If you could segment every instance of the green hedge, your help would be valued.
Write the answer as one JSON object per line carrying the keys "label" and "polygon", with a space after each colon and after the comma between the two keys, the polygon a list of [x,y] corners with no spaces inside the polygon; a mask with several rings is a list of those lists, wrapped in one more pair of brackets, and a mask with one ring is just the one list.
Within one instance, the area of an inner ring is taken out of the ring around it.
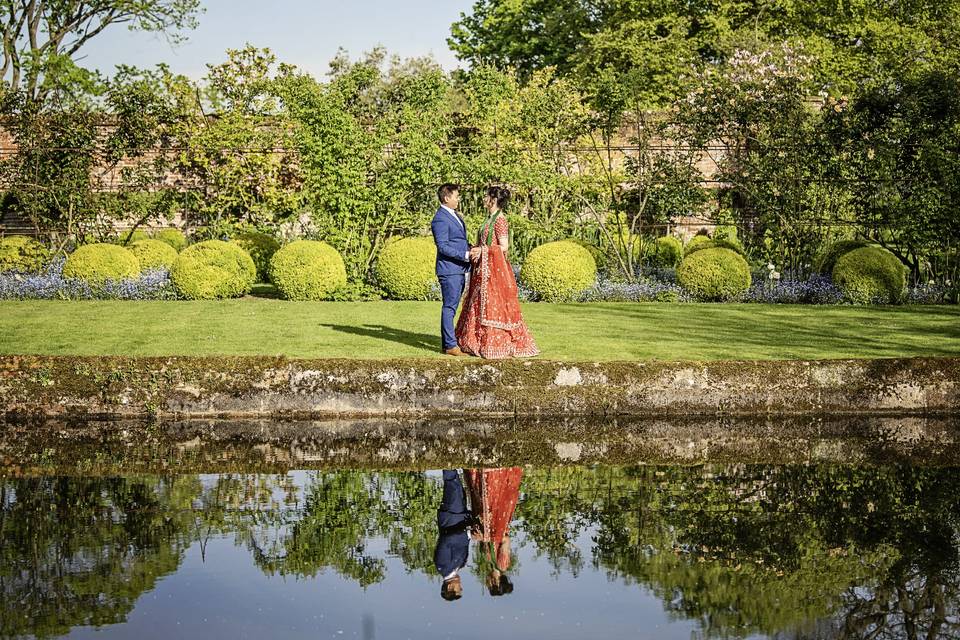
{"label": "green hedge", "polygon": [[239,232],[232,236],[232,241],[236,243],[250,255],[256,265],[258,281],[266,283],[269,279],[269,271],[270,261],[275,253],[281,246],[280,242],[273,236],[262,232],[249,230]]}
{"label": "green hedge", "polygon": [[188,244],[185,234],[177,228],[164,228],[154,233],[154,239],[164,242],[173,248],[178,252],[182,251]]}
{"label": "green hedge", "polygon": [[437,250],[432,238],[424,237],[412,237],[391,241],[380,252],[375,270],[377,282],[390,298],[398,300],[427,300],[431,299],[437,278],[435,274]]}
{"label": "green hedge", "polygon": [[347,284],[345,265],[339,253],[324,241],[298,240],[284,246],[273,255],[269,270],[270,278],[283,297],[289,300],[325,300],[330,299]]}
{"label": "green hedge", "polygon": [[831,276],[838,259],[847,253],[854,250],[866,247],[871,246],[869,242],[862,240],[854,240],[848,239],[838,241],[829,245],[820,252],[814,259],[814,271],[823,275]]}
{"label": "green hedge", "polygon": [[0,238],[0,272],[39,273],[50,257],[50,252],[39,242],[26,236],[17,235]]}
{"label": "green hedge", "polygon": [[868,246],[848,251],[838,258],[832,272],[833,280],[848,301],[858,304],[896,304],[902,302],[906,286],[907,269],[895,255],[886,249],[875,246]]}
{"label": "green hedge", "polygon": [[256,276],[256,269],[251,257],[238,245],[218,240],[209,240],[189,246],[180,253],[170,271],[171,280],[180,295],[188,299],[219,299],[243,296],[251,290]]}
{"label": "green hedge", "polygon": [[68,256],[63,268],[63,275],[68,278],[77,278],[94,285],[101,285],[107,280],[118,280],[128,278],[136,278],[141,272],[139,261],[131,251],[124,247],[112,244],[100,243],[96,243],[81,246]]}
{"label": "green hedge", "polygon": [[681,261],[683,257],[683,247],[679,239],[673,236],[663,236],[658,238],[651,244],[651,250],[650,259],[653,265],[663,268],[672,268],[677,266]]}
{"label": "green hedge", "polygon": [[696,298],[703,301],[727,301],[735,298],[750,289],[751,277],[749,265],[742,255],[730,249],[718,247],[697,250],[685,257],[677,270],[678,283]]}
{"label": "green hedge", "polygon": [[541,299],[549,302],[566,301],[571,300],[594,284],[597,276],[596,264],[590,252],[575,242],[566,240],[543,244],[530,252],[525,261],[521,273],[521,280]]}
{"label": "green hedge", "polygon": [[137,258],[142,272],[150,269],[159,269],[170,270],[178,255],[177,251],[170,245],[162,241],[155,239],[147,239],[145,240],[139,240],[129,245],[128,250],[132,252]]}

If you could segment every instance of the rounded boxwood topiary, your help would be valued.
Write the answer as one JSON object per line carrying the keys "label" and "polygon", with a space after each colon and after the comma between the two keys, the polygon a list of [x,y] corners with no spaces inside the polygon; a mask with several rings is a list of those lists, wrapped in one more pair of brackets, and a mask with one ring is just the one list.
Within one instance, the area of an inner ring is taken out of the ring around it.
{"label": "rounded boxwood topiary", "polygon": [[63,277],[80,279],[90,284],[101,285],[107,280],[118,280],[128,278],[136,278],[141,272],[139,261],[131,251],[124,247],[116,245],[103,243],[95,243],[81,246],[68,256],[63,269]]}
{"label": "rounded boxwood topiary", "polygon": [[270,261],[275,253],[281,246],[280,242],[273,236],[262,232],[250,230],[239,232],[232,237],[232,241],[244,249],[251,257],[256,265],[258,282],[267,282],[269,278],[269,269]]}
{"label": "rounded boxwood topiary", "polygon": [[435,268],[437,252],[432,238],[422,237],[411,237],[392,241],[386,245],[380,253],[375,270],[377,281],[390,298],[398,300],[429,300],[436,281]]}
{"label": "rounded boxwood topiary", "polygon": [[256,271],[252,258],[237,244],[216,240],[209,240],[189,246],[179,254],[170,271],[171,280],[180,295],[188,299],[215,299],[239,297],[249,292],[254,284]]}
{"label": "rounded boxwood topiary", "polygon": [[150,239],[150,237],[146,230],[138,228],[131,231],[122,231],[119,235],[119,243],[123,246],[128,246],[135,242],[146,239]]}
{"label": "rounded boxwood topiary", "polygon": [[154,239],[164,242],[173,248],[178,252],[182,251],[188,244],[186,237],[183,232],[175,228],[164,228],[154,233]]}
{"label": "rounded boxwood topiary", "polygon": [[714,247],[695,251],[684,258],[677,270],[677,279],[679,284],[699,300],[708,301],[723,301],[730,300],[750,289],[751,277],[749,265],[742,255],[730,249],[719,247]]}
{"label": "rounded boxwood topiary", "polygon": [[707,235],[703,234],[696,234],[686,244],[684,247],[684,256],[688,255],[694,251],[696,251],[698,247],[706,243],[712,242],[711,238]]}
{"label": "rounded boxwood topiary", "polygon": [[820,252],[814,259],[814,271],[823,275],[831,275],[838,259],[848,252],[865,247],[871,246],[869,242],[862,240],[845,239],[835,242],[829,245]]}
{"label": "rounded boxwood topiary", "polygon": [[526,258],[521,273],[521,280],[541,299],[549,302],[568,301],[594,284],[597,276],[596,264],[590,252],[575,242],[565,240],[546,243],[534,249]]}
{"label": "rounded boxwood topiary", "polygon": [[570,241],[575,243],[587,250],[591,255],[593,257],[598,270],[602,270],[606,268],[607,262],[607,257],[601,248],[585,240],[579,239],[571,239]]}
{"label": "rounded boxwood topiary", "polygon": [[149,269],[162,269],[169,270],[178,257],[177,251],[170,245],[162,241],[155,239],[147,239],[145,240],[139,240],[129,245],[128,250],[132,252],[137,258],[140,264],[141,271],[145,271]]}
{"label": "rounded boxwood topiary", "polygon": [[[745,257],[745,251],[742,246],[737,242],[721,239],[708,239],[704,241],[690,242],[684,252],[684,257],[688,256],[700,250],[718,248],[722,248],[731,250]],[[695,236],[695,238],[699,237],[706,238],[706,236]]]}
{"label": "rounded boxwood topiary", "polygon": [[270,264],[270,278],[283,297],[289,300],[322,300],[329,299],[340,289],[346,286],[347,282],[345,266],[340,254],[331,246],[324,242],[308,240],[298,240],[282,247],[274,254]]}
{"label": "rounded boxwood topiary", "polygon": [[677,266],[683,258],[683,248],[681,242],[675,236],[663,236],[656,239],[652,245],[651,252],[651,260],[655,266],[666,268],[672,268]]}
{"label": "rounded boxwood topiary", "polygon": [[49,251],[39,242],[29,237],[20,235],[12,235],[0,239],[0,272],[39,273],[50,257]]}
{"label": "rounded boxwood topiary", "polygon": [[902,302],[906,284],[906,268],[894,254],[884,248],[876,246],[868,246],[849,251],[840,256],[837,260],[832,273],[833,280],[848,301],[858,304],[894,304]]}

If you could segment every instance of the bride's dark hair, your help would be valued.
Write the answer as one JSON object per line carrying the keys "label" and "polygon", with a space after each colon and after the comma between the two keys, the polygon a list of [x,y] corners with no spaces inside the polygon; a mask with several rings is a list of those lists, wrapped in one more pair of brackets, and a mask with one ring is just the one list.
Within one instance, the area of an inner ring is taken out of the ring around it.
{"label": "bride's dark hair", "polygon": [[485,194],[496,202],[498,209],[504,210],[510,199],[510,192],[506,187],[494,185],[488,187]]}

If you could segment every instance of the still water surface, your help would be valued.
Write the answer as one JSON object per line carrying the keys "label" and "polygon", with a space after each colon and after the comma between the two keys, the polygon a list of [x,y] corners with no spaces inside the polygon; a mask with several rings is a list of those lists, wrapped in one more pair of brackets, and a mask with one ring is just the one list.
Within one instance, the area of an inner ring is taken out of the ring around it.
{"label": "still water surface", "polygon": [[[0,478],[0,628],[4,637],[139,638],[635,638],[960,638],[960,467],[809,465],[705,465],[697,466],[517,468],[519,491],[497,486],[472,498],[474,512],[488,508],[487,529],[499,540],[482,543],[479,528],[438,531],[437,512],[444,498],[442,472],[296,471],[288,473],[95,477]],[[444,601],[435,556],[438,543],[467,549],[460,600]]]}

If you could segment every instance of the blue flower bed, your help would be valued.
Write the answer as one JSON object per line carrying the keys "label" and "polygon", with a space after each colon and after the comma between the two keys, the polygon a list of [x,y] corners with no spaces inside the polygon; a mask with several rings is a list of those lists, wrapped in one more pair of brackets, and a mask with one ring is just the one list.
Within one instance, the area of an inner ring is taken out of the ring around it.
{"label": "blue flower bed", "polygon": [[652,278],[645,277],[634,283],[628,283],[605,279],[601,276],[595,285],[586,291],[579,297],[578,301],[583,302],[688,302],[692,300],[691,296],[677,284]]}
{"label": "blue flower bed", "polygon": [[754,282],[750,288],[741,298],[741,302],[758,303],[805,304],[837,304],[843,301],[843,296],[840,290],[825,276],[814,274],[805,279],[796,279],[760,280],[755,277]]}
{"label": "blue flower bed", "polygon": [[11,273],[0,273],[0,299],[107,299],[130,300],[172,300],[178,297],[166,270],[148,270],[137,278],[114,281],[109,279],[103,286],[92,286],[81,280],[63,277],[63,268],[66,259],[61,256],[56,259],[40,274],[27,275]]}

